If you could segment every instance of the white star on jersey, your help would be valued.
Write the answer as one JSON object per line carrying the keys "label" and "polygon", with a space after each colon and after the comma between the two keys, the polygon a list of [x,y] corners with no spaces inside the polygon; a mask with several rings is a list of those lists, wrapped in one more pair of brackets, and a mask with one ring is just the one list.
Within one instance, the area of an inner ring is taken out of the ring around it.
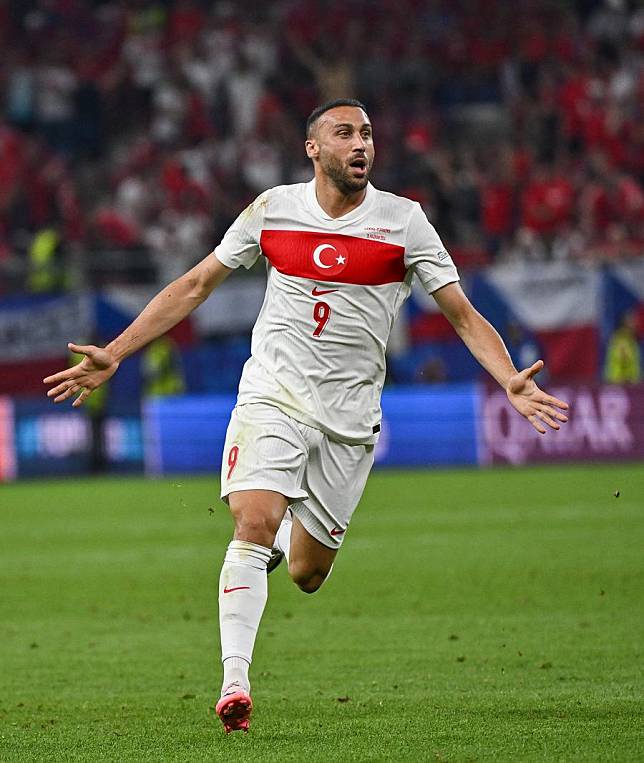
{"label": "white star on jersey", "polygon": [[[438,235],[416,202],[368,186],[363,203],[343,217],[331,219],[318,204],[313,182],[279,187],[267,190],[237,218],[213,254],[229,268],[251,267],[261,253],[266,257],[268,277],[265,299],[253,331],[251,356],[243,368],[237,405],[259,401],[278,407],[293,418],[326,433],[334,439],[349,443],[374,443],[381,419],[380,398],[385,376],[385,348],[397,311],[409,295],[412,276],[417,274],[428,293],[459,279],[457,272]],[[385,241],[368,239],[368,231],[385,231]],[[335,250],[337,257],[322,261],[325,250]],[[322,298],[316,292],[326,290]]]}

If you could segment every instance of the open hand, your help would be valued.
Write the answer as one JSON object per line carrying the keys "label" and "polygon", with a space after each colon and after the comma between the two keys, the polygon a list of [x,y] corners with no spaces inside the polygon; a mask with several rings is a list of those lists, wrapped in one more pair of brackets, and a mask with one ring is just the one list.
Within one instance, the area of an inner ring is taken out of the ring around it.
{"label": "open hand", "polygon": [[538,360],[530,367],[523,370],[510,378],[506,392],[511,405],[532,424],[537,431],[542,434],[546,433],[545,423],[552,429],[558,430],[560,426],[559,422],[565,423],[569,418],[560,411],[566,411],[569,407],[567,403],[547,394],[538,387],[533,378],[544,366],[543,360]]}
{"label": "open hand", "polygon": [[71,351],[85,356],[79,363],[65,370],[44,378],[43,383],[55,386],[48,390],[47,396],[53,399],[55,403],[60,403],[80,392],[72,405],[76,407],[82,405],[92,391],[109,379],[117,371],[119,365],[108,350],[91,345],[84,346],[71,343],[67,344]]}

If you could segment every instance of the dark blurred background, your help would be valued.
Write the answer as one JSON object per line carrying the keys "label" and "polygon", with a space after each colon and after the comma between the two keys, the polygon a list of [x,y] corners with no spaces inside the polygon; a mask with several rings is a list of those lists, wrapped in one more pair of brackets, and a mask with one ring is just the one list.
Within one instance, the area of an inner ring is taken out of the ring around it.
{"label": "dark blurred background", "polygon": [[[13,410],[41,410],[41,377],[68,363],[66,340],[106,342],[135,315],[156,290],[210,252],[241,209],[266,187],[311,179],[312,171],[303,149],[305,118],[316,104],[337,97],[357,97],[365,103],[374,126],[376,147],[374,185],[419,200],[458,264],[467,293],[502,333],[518,366],[544,356],[553,384],[638,384],[644,326],[644,11],[640,3],[617,0],[495,2],[491,0],[273,0],[269,2],[15,0],[0,5],[0,393]],[[263,295],[262,266],[235,278],[167,338],[125,365],[92,416],[102,418],[125,416],[130,423],[112,436],[127,449],[137,436],[139,400],[182,394],[233,393],[249,347],[249,332]],[[392,386],[477,382],[482,373],[423,294],[416,291],[401,317],[390,346],[389,381]],[[25,426],[4,435],[28,450],[39,438]]]}

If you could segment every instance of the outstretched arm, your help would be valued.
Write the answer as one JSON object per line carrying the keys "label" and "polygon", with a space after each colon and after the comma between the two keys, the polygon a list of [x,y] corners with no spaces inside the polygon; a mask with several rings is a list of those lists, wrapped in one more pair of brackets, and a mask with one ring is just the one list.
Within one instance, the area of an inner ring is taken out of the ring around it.
{"label": "outstretched arm", "polygon": [[546,431],[544,424],[553,429],[560,429],[560,422],[565,422],[569,419],[562,411],[566,411],[568,407],[567,403],[543,392],[534,381],[534,377],[543,367],[543,361],[539,360],[530,367],[519,372],[514,366],[500,336],[492,326],[471,304],[458,283],[451,283],[436,291],[433,295],[441,310],[448,319],[474,356],[505,390],[509,400],[513,407],[530,422],[535,429],[543,435]]}
{"label": "outstretched arm", "polygon": [[103,349],[92,345],[85,346],[69,343],[69,349],[85,356],[77,365],[45,378],[44,383],[52,386],[46,394],[57,404],[80,392],[73,404],[74,408],[81,405],[92,391],[109,379],[117,370],[121,361],[166,332],[186,317],[207,298],[212,291],[233,271],[224,265],[214,255],[209,255],[192,269],[171,283],[155,296],[134,321],[117,337]]}

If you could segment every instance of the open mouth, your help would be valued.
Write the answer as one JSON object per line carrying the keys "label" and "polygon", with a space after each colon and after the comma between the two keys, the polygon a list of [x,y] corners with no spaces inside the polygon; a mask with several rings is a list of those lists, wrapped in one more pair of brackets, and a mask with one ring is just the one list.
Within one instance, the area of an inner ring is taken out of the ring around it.
{"label": "open mouth", "polygon": [[364,176],[367,171],[367,163],[366,159],[362,158],[357,158],[350,162],[349,165],[354,171],[354,173],[360,176]]}

